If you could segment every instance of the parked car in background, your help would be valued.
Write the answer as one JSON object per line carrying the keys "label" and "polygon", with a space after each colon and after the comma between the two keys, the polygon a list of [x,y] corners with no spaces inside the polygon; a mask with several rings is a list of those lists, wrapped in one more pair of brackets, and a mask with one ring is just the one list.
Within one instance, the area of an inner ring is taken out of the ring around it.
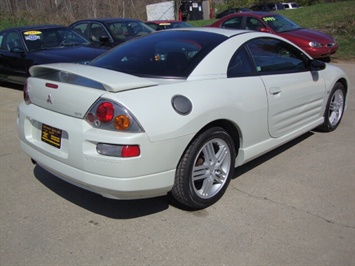
{"label": "parked car in background", "polygon": [[272,33],[287,39],[297,45],[314,58],[326,61],[330,61],[330,56],[336,53],[338,46],[333,37],[321,32],[314,30],[302,28],[295,23],[283,16],[275,13],[259,12],[243,12],[245,13],[232,14],[222,18],[209,26],[214,27],[236,29],[242,29],[266,32]]}
{"label": "parked car in background", "polygon": [[157,31],[166,29],[181,28],[186,28],[191,27],[193,26],[187,23],[187,22],[175,20],[157,20],[153,21],[146,21],[145,24]]}
{"label": "parked car in background", "polygon": [[90,19],[80,20],[72,23],[69,27],[89,39],[94,43],[99,46],[105,46],[109,48],[113,47],[134,38],[148,34],[155,31],[140,20],[123,18],[104,18],[102,19]]}
{"label": "parked car in background", "polygon": [[266,3],[264,4],[260,4],[254,5],[249,8],[253,11],[255,11],[270,12],[278,10],[285,10],[285,7],[280,3]]}
{"label": "parked car in background", "polygon": [[285,8],[286,9],[295,9],[299,8],[299,5],[297,3],[293,2],[286,2],[288,3],[283,2],[282,4]]}
{"label": "parked car in background", "polygon": [[231,8],[226,10],[225,10],[217,14],[216,15],[216,19],[218,19],[230,14],[244,12],[248,12],[252,10],[248,8]]}
{"label": "parked car in background", "polygon": [[6,29],[0,32],[0,81],[3,81],[20,84],[24,84],[29,74],[29,68],[34,65],[50,63],[65,62],[74,62],[83,63],[91,60],[106,51],[105,50],[92,47],[90,41],[65,26],[57,25],[38,25],[34,26],[28,26]]}
{"label": "parked car in background", "polygon": [[30,69],[31,75],[24,89],[24,100],[18,107],[17,126],[21,148],[41,167],[70,183],[112,199],[132,199],[152,197],[170,194],[179,202],[189,208],[200,209],[210,206],[221,198],[234,175],[235,168],[315,128],[327,132],[335,130],[341,122],[349,89],[349,79],[341,68],[311,58],[289,41],[276,35],[253,31],[193,27],[159,31],[130,41],[118,46],[92,61],[89,65],[55,64],[36,66]]}

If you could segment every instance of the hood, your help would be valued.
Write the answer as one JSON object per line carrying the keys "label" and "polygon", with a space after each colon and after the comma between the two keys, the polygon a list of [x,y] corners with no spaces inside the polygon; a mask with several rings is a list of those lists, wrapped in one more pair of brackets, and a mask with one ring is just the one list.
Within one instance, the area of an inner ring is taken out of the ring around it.
{"label": "hood", "polygon": [[323,44],[324,45],[326,45],[330,43],[335,43],[335,40],[330,36],[324,33],[317,31],[309,29],[297,29],[299,30],[290,31],[277,34],[295,43],[298,43],[303,41],[305,42],[316,41]]}

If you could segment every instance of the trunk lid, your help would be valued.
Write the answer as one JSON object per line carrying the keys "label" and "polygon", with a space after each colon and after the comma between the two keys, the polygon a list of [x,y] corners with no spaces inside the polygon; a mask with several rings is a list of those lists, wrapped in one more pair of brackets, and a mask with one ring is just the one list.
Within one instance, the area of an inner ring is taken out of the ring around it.
{"label": "trunk lid", "polygon": [[43,108],[74,117],[83,118],[90,107],[104,94],[108,92],[117,92],[151,86],[155,86],[157,83],[153,81],[119,72],[109,70],[86,65],[74,64],[63,64],[53,64],[34,66],[30,69],[31,76],[27,82],[27,88],[30,99],[32,103]]}

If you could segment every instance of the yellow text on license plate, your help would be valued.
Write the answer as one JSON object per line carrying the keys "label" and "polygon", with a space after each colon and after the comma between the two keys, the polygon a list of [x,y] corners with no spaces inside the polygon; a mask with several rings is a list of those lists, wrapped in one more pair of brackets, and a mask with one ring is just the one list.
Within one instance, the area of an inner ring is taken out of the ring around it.
{"label": "yellow text on license plate", "polygon": [[57,148],[60,148],[61,146],[61,140],[62,130],[56,128],[43,124],[42,125],[42,129],[41,140]]}

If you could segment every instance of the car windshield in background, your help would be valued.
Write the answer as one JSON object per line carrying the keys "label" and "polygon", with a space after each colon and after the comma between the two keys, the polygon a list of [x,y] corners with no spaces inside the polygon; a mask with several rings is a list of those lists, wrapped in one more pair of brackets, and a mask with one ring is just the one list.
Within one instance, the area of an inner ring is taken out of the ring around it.
{"label": "car windshield in background", "polygon": [[145,35],[154,31],[151,28],[147,26],[143,23],[139,21],[116,21],[114,22],[109,22],[105,23],[107,28],[111,31],[111,33],[117,37],[119,39],[130,39],[134,37]]}
{"label": "car windshield in background", "polygon": [[268,24],[274,31],[278,33],[283,32],[292,31],[297,30],[302,28],[295,23],[291,21],[284,17],[280,16],[267,16],[262,18],[264,22]]}
{"label": "car windshield in background", "polygon": [[162,31],[148,35],[143,38],[135,39],[129,42],[123,44],[113,49],[109,52],[97,58],[90,63],[91,65],[138,76],[161,77],[173,77],[186,78],[203,58],[212,50],[228,37],[221,35],[207,32],[187,31],[182,30],[178,32]]}
{"label": "car windshield in background", "polygon": [[46,49],[56,48],[61,47],[68,46],[85,45],[89,45],[90,42],[75,32],[69,29],[65,28],[48,28],[50,29],[28,30],[22,32],[25,43],[27,47],[30,52]]}

